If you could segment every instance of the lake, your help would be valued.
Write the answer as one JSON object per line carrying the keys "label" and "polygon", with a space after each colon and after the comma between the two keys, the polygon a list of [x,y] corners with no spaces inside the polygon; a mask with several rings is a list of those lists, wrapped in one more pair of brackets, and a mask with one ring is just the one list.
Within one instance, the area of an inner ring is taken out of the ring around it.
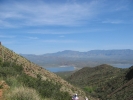
{"label": "lake", "polygon": [[109,64],[112,66],[119,68],[128,68],[132,66],[133,66],[133,64]]}
{"label": "lake", "polygon": [[[60,72],[73,71],[75,70],[75,67],[73,66],[65,66],[61,67],[54,67],[44,68],[47,70],[51,72]],[[132,66],[133,64],[109,64],[109,65],[119,68],[128,68]]]}
{"label": "lake", "polygon": [[66,66],[62,67],[56,67],[44,68],[47,70],[51,72],[61,72],[70,71],[74,71],[76,69],[72,66]]}

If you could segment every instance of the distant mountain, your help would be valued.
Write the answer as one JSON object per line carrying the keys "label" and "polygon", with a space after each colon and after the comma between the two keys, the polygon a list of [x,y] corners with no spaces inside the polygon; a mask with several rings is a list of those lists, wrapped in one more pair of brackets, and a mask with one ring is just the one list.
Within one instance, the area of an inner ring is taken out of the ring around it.
{"label": "distant mountain", "polygon": [[95,97],[99,98],[99,100],[133,100],[133,66],[128,69],[124,69],[116,68],[105,64],[91,68],[87,67],[81,69],[74,73],[66,79],[73,84],[82,88],[88,94]]}
{"label": "distant mountain", "polygon": [[133,50],[127,49],[124,49],[120,50],[92,50],[87,52],[83,52],[67,50],[55,53],[52,53],[40,55],[23,54],[20,54],[25,57],[31,61],[37,63],[37,64],[42,66],[45,67],[55,67],[65,65],[72,65],[76,67],[77,67],[94,66],[105,63],[109,64],[113,63],[111,64],[118,63],[129,63],[127,64],[131,63],[132,65],[133,61]]}
{"label": "distant mountain", "polygon": [[113,57],[117,56],[117,57],[133,55],[133,50],[127,49],[124,49],[120,50],[93,50],[86,52],[81,52],[77,51],[67,50],[55,53],[51,53],[40,55],[26,54],[22,54],[20,55],[34,56],[38,56],[49,57],[49,56],[53,57],[51,56],[56,57],[54,56],[59,57],[72,57],[77,58],[75,57],[79,58],[78,57],[82,58],[83,57],[84,58],[95,57],[99,56],[97,57]]}

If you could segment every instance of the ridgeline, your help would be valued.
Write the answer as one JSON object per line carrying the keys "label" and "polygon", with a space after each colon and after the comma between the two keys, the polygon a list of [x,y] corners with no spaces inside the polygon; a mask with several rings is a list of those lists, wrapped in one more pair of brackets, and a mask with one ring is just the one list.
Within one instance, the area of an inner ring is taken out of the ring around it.
{"label": "ridgeline", "polygon": [[99,98],[99,100],[133,100],[133,66],[132,66],[128,69],[115,68],[115,67],[108,65],[104,64],[92,68],[88,67],[83,68],[80,70],[79,70],[67,78],[67,79],[70,83],[80,87],[88,94],[94,97]]}

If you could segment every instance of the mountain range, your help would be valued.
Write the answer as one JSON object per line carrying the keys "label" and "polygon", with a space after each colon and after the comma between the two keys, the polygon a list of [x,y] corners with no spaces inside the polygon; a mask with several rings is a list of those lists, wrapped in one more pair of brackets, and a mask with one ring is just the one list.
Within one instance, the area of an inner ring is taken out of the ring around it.
{"label": "mountain range", "polygon": [[55,53],[51,53],[39,55],[29,54],[20,54],[25,57],[31,61],[36,63],[41,66],[46,67],[53,67],[62,66],[66,65],[69,66],[71,65],[75,67],[79,67],[82,68],[80,67],[91,66],[96,66],[100,64],[106,63],[107,64],[120,64],[118,63],[127,64],[132,64],[133,60],[133,50],[127,49],[123,49],[119,50],[92,50],[87,52],[83,52],[67,50]]}

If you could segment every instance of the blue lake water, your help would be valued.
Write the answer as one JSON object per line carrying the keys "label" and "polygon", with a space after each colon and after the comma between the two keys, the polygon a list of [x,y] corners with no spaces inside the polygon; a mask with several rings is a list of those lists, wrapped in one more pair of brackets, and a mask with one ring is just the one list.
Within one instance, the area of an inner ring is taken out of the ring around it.
{"label": "blue lake water", "polygon": [[[74,71],[76,69],[72,66],[67,66],[63,67],[56,67],[44,68],[47,70],[51,72],[63,72],[70,71]],[[119,68],[128,68],[132,66],[133,66],[133,64],[109,64],[112,66]]]}
{"label": "blue lake water", "polygon": [[67,66],[63,67],[56,67],[44,68],[47,70],[51,72],[61,72],[70,71],[74,71],[76,69],[72,66]]}
{"label": "blue lake water", "polygon": [[112,66],[119,68],[128,68],[132,66],[133,66],[133,64],[109,64]]}

